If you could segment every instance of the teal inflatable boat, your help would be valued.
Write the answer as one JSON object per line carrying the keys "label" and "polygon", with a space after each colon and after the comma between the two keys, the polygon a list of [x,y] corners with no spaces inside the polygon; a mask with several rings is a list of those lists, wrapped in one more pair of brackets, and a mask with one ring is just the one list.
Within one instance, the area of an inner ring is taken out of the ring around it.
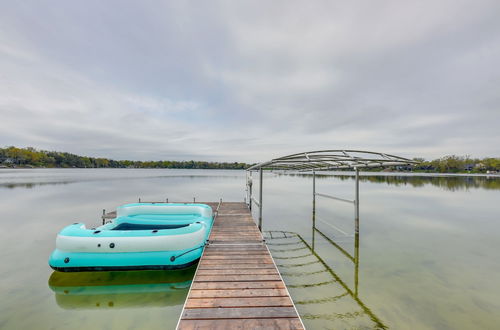
{"label": "teal inflatable boat", "polygon": [[212,210],[210,206],[203,204],[145,203],[135,203],[121,206],[117,208],[117,217],[110,222],[97,228],[87,229],[83,223],[75,223],[62,229],[57,236],[55,249],[49,259],[49,264],[54,270],[66,272],[91,271],[136,270],[164,270],[185,268],[197,262],[201,255],[212,226],[213,220]]}

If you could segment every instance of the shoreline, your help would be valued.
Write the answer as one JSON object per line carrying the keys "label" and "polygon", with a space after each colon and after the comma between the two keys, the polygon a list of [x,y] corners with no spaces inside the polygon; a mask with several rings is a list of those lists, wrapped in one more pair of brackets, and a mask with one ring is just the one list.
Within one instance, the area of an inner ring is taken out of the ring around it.
{"label": "shoreline", "polygon": [[[361,176],[397,176],[420,177],[489,177],[500,178],[500,173],[493,174],[479,173],[435,173],[413,172],[364,172],[360,171],[359,174]],[[356,172],[330,172],[326,175],[339,176],[354,176]],[[323,175],[318,173],[315,175]]]}
{"label": "shoreline", "polygon": [[[489,174],[485,173],[440,173],[418,172],[371,172],[373,171],[364,172],[360,170],[359,175],[362,176],[397,176],[420,177],[485,177],[500,178],[500,173]],[[73,170],[77,169],[94,170],[152,170],[216,170],[214,171],[224,170],[245,171],[245,169],[238,169],[230,168],[226,169],[222,168],[215,169],[191,168],[115,168],[111,167],[95,168],[52,167],[0,167],[0,170],[35,170],[39,169],[48,170]],[[319,171],[315,173],[318,176],[351,176],[355,175],[355,171]],[[270,172],[285,175],[312,175],[311,173],[303,172],[299,172],[281,173],[279,170]]]}

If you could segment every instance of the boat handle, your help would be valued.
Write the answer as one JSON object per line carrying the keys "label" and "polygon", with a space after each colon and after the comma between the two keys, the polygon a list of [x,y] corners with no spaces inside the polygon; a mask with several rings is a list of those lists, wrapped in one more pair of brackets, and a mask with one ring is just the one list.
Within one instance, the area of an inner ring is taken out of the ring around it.
{"label": "boat handle", "polygon": [[196,250],[204,247],[206,245],[201,245],[201,246],[194,248],[185,252],[181,254],[176,256],[172,256],[170,257],[170,261],[172,262],[176,260],[176,258],[178,258],[186,254]]}

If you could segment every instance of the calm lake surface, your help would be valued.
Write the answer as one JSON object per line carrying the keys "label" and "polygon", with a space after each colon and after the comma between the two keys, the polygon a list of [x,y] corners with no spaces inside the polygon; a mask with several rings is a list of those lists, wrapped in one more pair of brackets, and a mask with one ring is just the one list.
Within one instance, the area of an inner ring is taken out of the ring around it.
{"label": "calm lake surface", "polygon": [[[269,173],[264,178],[264,231],[270,248],[305,324],[310,329],[497,329],[500,322],[500,256],[500,179],[481,177],[440,177],[362,176],[360,186],[360,236],[354,235],[354,210],[351,204],[318,197],[314,228],[312,213],[312,176]],[[0,329],[172,329],[176,326],[195,268],[174,272],[108,272],[68,274],[54,273],[46,262],[54,247],[57,232],[66,225],[82,220],[89,227],[99,224],[103,208],[109,211],[122,204],[143,200],[198,201],[243,201],[245,194],[245,172],[216,170],[66,169],[0,169],[0,257]],[[318,176],[316,184],[318,192],[353,200],[355,180],[345,174],[341,176]],[[254,176],[254,191],[258,191],[258,180]]]}

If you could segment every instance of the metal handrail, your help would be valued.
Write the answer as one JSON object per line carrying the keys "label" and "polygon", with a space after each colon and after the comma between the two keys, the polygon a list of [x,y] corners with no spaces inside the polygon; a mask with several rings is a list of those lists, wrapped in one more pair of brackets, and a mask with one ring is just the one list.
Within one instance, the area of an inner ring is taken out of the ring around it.
{"label": "metal handrail", "polygon": [[357,203],[356,202],[355,200],[349,200],[332,196],[330,195],[319,193],[315,193],[316,196],[319,196],[331,199],[345,202],[353,204]]}
{"label": "metal handrail", "polygon": [[317,216],[316,215],[316,219],[327,225],[337,231],[343,234],[345,238],[346,237],[354,237],[354,235],[349,234],[331,223]]}
{"label": "metal handrail", "polygon": [[251,200],[252,201],[260,208],[260,204],[252,195]]}

